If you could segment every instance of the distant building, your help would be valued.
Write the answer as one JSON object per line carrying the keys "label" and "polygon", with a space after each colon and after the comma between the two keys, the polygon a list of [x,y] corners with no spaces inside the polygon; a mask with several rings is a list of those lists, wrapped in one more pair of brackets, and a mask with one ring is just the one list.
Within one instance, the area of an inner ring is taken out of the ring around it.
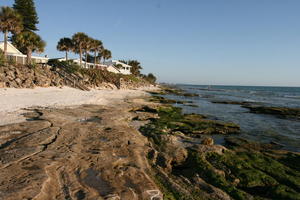
{"label": "distant building", "polygon": [[[81,67],[86,68],[92,68],[105,69],[110,72],[116,73],[120,73],[126,75],[127,75],[131,74],[130,69],[131,71],[131,66],[115,60],[111,60],[113,61],[108,61],[103,64],[96,64],[87,62],[87,63],[84,61],[82,61]],[[70,60],[79,65],[80,65],[80,59],[68,59]],[[64,58],[58,58],[59,61],[66,61],[66,59]],[[117,67],[118,66],[120,67]]]}
{"label": "distant building", "polygon": [[[9,42],[7,44],[7,56],[6,54],[7,60],[12,61],[19,64],[26,64],[27,55],[22,54],[20,51]],[[48,62],[49,58],[45,57],[33,56],[31,58],[32,62],[39,64],[44,64]],[[4,41],[0,42],[0,48],[3,52],[4,51]]]}
{"label": "distant building", "polygon": [[132,66],[126,64],[116,60],[110,60],[112,61],[108,61],[104,63],[105,65],[114,66],[120,71],[120,73],[128,75],[131,74],[131,70]]}

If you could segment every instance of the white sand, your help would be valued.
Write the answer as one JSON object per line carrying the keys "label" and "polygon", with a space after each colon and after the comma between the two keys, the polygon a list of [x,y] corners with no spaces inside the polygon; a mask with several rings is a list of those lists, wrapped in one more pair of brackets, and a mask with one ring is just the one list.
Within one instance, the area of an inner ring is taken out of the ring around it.
{"label": "white sand", "polygon": [[82,91],[77,89],[65,87],[61,89],[59,88],[51,87],[49,88],[21,89],[9,88],[0,88],[0,125],[8,124],[12,123],[21,122],[25,120],[21,114],[25,112],[23,109],[27,108],[38,107],[57,107],[72,106],[86,104],[90,104],[107,105],[118,102],[121,100],[132,97],[147,95],[144,91],[147,90],[152,90],[156,88],[146,88],[135,90],[100,90]]}

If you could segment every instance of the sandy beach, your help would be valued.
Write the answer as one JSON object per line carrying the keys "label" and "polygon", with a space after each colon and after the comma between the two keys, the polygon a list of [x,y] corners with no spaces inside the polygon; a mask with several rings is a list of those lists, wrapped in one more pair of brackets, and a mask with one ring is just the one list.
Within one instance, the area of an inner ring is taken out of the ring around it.
{"label": "sandy beach", "polygon": [[154,87],[135,89],[137,90],[99,90],[93,89],[90,91],[84,91],[68,87],[59,88],[53,87],[47,88],[24,89],[8,88],[0,88],[0,125],[15,123],[24,121],[25,119],[22,114],[26,108],[43,107],[49,107],[60,108],[68,106],[74,106],[86,104],[104,105],[108,105],[119,101],[127,98],[147,95],[145,91],[148,90],[153,90],[157,89]]}

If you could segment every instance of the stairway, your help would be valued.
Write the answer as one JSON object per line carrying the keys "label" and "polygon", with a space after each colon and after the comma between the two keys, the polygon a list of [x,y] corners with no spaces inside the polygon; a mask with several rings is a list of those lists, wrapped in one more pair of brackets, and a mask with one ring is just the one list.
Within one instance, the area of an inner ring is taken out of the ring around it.
{"label": "stairway", "polygon": [[56,68],[55,71],[58,75],[59,75],[64,79],[66,83],[70,84],[70,86],[76,88],[86,91],[90,91],[90,89],[84,85],[79,82],[83,81],[84,80],[80,77],[74,74],[69,73],[64,70],[65,69],[60,68]]}

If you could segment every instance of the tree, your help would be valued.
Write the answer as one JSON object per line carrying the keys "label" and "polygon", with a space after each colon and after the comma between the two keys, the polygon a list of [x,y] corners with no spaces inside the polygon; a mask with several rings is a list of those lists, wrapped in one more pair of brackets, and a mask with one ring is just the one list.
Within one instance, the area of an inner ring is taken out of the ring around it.
{"label": "tree", "polygon": [[85,67],[87,67],[88,53],[92,48],[93,39],[87,36],[84,40],[83,47],[84,52],[85,50]]}
{"label": "tree", "polygon": [[23,28],[22,21],[22,17],[13,9],[9,7],[1,7],[0,16],[0,32],[1,30],[4,34],[4,55],[8,54],[7,53],[7,47],[8,33],[10,32],[15,33],[19,33],[22,29]]}
{"label": "tree", "polygon": [[37,31],[38,29],[36,26],[39,22],[37,14],[33,0],[15,0],[13,7],[22,17],[23,19],[23,26],[25,31]]}
{"label": "tree", "polygon": [[105,60],[110,59],[112,56],[111,51],[107,50],[108,49],[103,49],[101,53],[101,54],[103,58],[103,62],[104,64]]}
{"label": "tree", "polygon": [[17,35],[16,34],[15,42],[24,49],[26,50],[27,58],[27,64],[31,64],[31,57],[33,52],[35,52],[39,53],[43,52],[46,45],[46,43],[42,40],[40,36],[33,32],[29,31],[25,31],[21,33]]}
{"label": "tree", "polygon": [[99,40],[93,39],[91,43],[91,52],[94,52],[94,64],[96,67],[97,59],[97,54],[98,54],[102,51],[103,47],[103,45],[101,41]]}
{"label": "tree", "polygon": [[140,75],[140,71],[142,68],[140,62],[139,62],[136,60],[129,60],[128,59],[127,64],[131,66],[131,73],[136,76],[139,76]]}
{"label": "tree", "polygon": [[150,82],[150,83],[155,84],[155,83],[157,79],[152,73],[149,73],[146,77],[145,75],[145,79]]}
{"label": "tree", "polygon": [[121,62],[125,64],[128,64],[128,61],[124,60],[119,60],[119,62]]}
{"label": "tree", "polygon": [[79,53],[80,59],[80,66],[82,66],[82,54],[85,42],[86,42],[86,38],[88,38],[88,37],[85,33],[81,32],[77,32],[79,33],[75,33],[72,37],[72,40],[74,45],[74,49],[73,50],[75,53]]}
{"label": "tree", "polygon": [[58,43],[57,46],[57,50],[61,51],[65,51],[66,55],[66,61],[68,61],[68,52],[72,50],[73,50],[74,47],[72,39],[68,38],[64,37],[66,38],[61,38]]}

